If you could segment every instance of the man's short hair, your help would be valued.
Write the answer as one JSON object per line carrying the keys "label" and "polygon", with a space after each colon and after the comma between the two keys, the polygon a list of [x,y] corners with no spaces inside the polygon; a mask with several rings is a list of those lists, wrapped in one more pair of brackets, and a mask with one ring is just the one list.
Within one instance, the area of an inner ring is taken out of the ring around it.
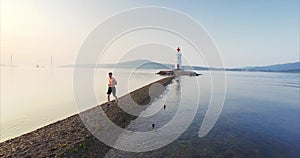
{"label": "man's short hair", "polygon": [[110,72],[107,74],[112,75],[112,72]]}

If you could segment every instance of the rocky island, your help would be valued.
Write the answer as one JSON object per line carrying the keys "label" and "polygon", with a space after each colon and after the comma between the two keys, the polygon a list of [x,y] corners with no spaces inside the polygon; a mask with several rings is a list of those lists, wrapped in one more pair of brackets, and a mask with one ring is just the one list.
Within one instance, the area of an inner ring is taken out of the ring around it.
{"label": "rocky island", "polygon": [[197,73],[192,71],[188,71],[177,69],[173,70],[162,70],[155,74],[157,74],[165,76],[173,76],[171,75],[178,76],[198,76],[203,74],[199,74]]}

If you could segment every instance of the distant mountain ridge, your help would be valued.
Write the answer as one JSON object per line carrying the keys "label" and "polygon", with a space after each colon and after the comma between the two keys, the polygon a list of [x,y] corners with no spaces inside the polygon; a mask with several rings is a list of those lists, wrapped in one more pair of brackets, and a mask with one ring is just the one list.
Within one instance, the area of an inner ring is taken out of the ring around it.
{"label": "distant mountain ridge", "polygon": [[260,66],[248,67],[242,68],[248,71],[297,71],[297,69],[300,73],[300,62],[295,62],[291,63],[279,64],[264,66]]}
{"label": "distant mountain ridge", "polygon": [[96,64],[98,65],[92,64],[87,64],[67,65],[57,66],[60,67],[71,67],[88,68],[118,68],[143,69],[172,69],[174,66],[170,64],[166,64],[155,62],[148,60],[133,60],[131,61],[127,61],[114,64]]}
{"label": "distant mountain ridge", "polygon": [[[155,62],[148,60],[131,60],[133,61],[119,62],[121,63],[111,64],[96,64],[98,65],[92,64],[83,64],[71,65],[67,65],[57,66],[60,67],[69,67],[90,68],[117,68],[138,69],[173,69],[175,65],[171,64],[161,63]],[[237,68],[224,68],[226,69],[220,68],[207,67],[197,66],[183,66],[183,69],[190,70],[202,70],[229,71],[251,71],[272,72],[300,72],[300,62],[292,62],[294,63],[277,64],[265,66],[256,66]]]}

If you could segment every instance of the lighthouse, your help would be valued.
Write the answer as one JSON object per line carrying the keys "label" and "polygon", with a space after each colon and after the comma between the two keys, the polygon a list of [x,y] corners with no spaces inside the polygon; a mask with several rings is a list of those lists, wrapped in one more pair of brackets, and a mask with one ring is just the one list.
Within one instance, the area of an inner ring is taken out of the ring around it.
{"label": "lighthouse", "polygon": [[179,69],[180,71],[181,67],[181,63],[182,65],[181,59],[182,61],[182,56],[180,48],[178,46],[177,50],[177,54],[176,55],[177,59],[176,57],[177,61],[175,67],[175,69]]}
{"label": "lighthouse", "polygon": [[162,70],[155,74],[157,74],[165,76],[197,76],[201,75],[196,72],[183,70],[182,61],[182,56],[181,49],[178,47],[177,46],[176,61],[175,66],[173,70]]}

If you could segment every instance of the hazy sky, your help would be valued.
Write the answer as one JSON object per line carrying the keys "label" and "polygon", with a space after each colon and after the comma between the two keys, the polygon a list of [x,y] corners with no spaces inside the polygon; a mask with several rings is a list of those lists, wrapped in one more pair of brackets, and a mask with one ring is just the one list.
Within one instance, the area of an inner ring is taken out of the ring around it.
{"label": "hazy sky", "polygon": [[[156,0],[115,1],[111,0],[107,1],[53,0],[1,0],[1,64],[9,64],[11,55],[13,55],[15,65],[31,65],[36,63],[43,64],[49,64],[51,55],[53,57],[55,65],[72,64],[75,60],[82,43],[91,31],[104,20],[113,15],[125,9],[146,6],[156,6],[172,8],[185,13],[192,17],[205,27],[216,43],[226,67],[235,67],[257,65],[266,65],[280,63],[299,61],[299,0],[254,0],[248,1],[236,0],[226,1],[222,0],[214,1],[202,1],[198,0],[190,1]],[[119,60],[119,56],[114,55],[108,57],[103,59],[105,63],[115,62]],[[163,56],[155,61],[164,62],[174,62],[176,58],[170,58]],[[197,65],[204,65],[200,60],[190,58],[190,64]],[[133,55],[132,59],[145,57],[145,53],[141,52],[140,55]],[[156,53],[160,55],[155,47],[154,51],[148,50],[152,53]],[[177,45],[174,45],[174,55],[176,50]],[[128,42],[131,38],[126,39],[122,41]]]}

